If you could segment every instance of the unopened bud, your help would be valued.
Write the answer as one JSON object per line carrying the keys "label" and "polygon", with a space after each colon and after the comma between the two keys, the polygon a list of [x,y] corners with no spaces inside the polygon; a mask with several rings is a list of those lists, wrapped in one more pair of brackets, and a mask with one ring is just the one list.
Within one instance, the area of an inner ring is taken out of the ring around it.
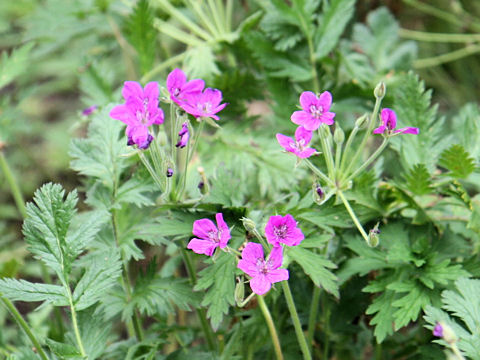
{"label": "unopened bud", "polygon": [[253,232],[255,229],[256,231],[256,226],[255,222],[251,219],[243,217],[242,216],[241,220],[244,227],[248,232]]}
{"label": "unopened bud", "polygon": [[324,124],[322,124],[320,129],[321,133],[321,137],[322,136],[326,139],[330,138],[332,136],[331,134],[330,127],[328,125]]}
{"label": "unopened bud", "polygon": [[342,145],[345,139],[345,135],[343,130],[337,124],[334,134],[334,140],[337,145]]}
{"label": "unopened bud", "polygon": [[443,338],[447,343],[451,344],[455,343],[458,339],[458,338],[453,330],[453,329],[442,321],[438,322],[437,322],[435,326],[433,331],[433,335],[439,337]]}
{"label": "unopened bud", "polygon": [[165,132],[163,131],[159,131],[157,136],[157,140],[160,146],[164,146],[166,145],[168,141],[167,140],[167,136]]}
{"label": "unopened bud", "polygon": [[234,295],[237,306],[241,307],[244,305],[243,304],[245,293],[243,277],[238,277],[237,279],[237,283],[235,288]]}
{"label": "unopened bud", "polygon": [[379,240],[380,229],[379,231],[378,226],[380,224],[377,223],[374,228],[369,231],[368,240],[368,244],[370,247],[374,247],[378,246],[380,238]]}
{"label": "unopened bud", "polygon": [[381,100],[385,96],[386,90],[386,86],[384,82],[382,81],[379,83],[378,83],[374,90],[374,95],[376,98]]}
{"label": "unopened bud", "polygon": [[355,125],[356,127],[361,128],[365,125],[368,119],[368,116],[369,115],[365,114],[356,120]]}

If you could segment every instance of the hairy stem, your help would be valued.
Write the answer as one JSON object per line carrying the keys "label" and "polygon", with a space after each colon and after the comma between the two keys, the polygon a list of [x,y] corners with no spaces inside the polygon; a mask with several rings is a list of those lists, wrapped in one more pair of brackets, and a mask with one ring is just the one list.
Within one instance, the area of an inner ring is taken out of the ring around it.
{"label": "hairy stem", "polygon": [[335,185],[335,183],[327,176],[315,166],[307,159],[304,159],[304,161],[307,165],[312,171],[316,175],[324,181],[329,185],[334,187]]}
{"label": "hairy stem", "polygon": [[311,356],[309,348],[304,334],[302,328],[295,305],[289,285],[287,281],[282,281],[281,283],[287,304],[295,330],[296,336],[302,352],[304,360],[311,360]]}
{"label": "hairy stem", "polygon": [[76,341],[78,346],[78,350],[79,350],[82,357],[86,357],[86,354],[83,343],[80,333],[78,325],[76,311],[75,307],[73,303],[73,297],[69,286],[68,285],[68,281],[64,286],[66,290],[68,297],[71,312],[72,324],[75,336]]}
{"label": "hairy stem", "polygon": [[5,306],[11,314],[19,326],[19,327],[23,329],[28,337],[32,343],[35,349],[39,355],[43,360],[49,360],[49,359],[40,344],[38,340],[34,334],[31,330],[29,326],[18,311],[17,309],[11,301],[5,298],[0,296],[0,299]]}
{"label": "hairy stem", "polygon": [[480,34],[462,34],[440,33],[436,33],[417,31],[406,29],[399,29],[399,35],[404,38],[409,39],[420,41],[430,42],[453,43],[469,43],[477,41],[480,41]]}
{"label": "hairy stem", "polygon": [[257,295],[258,303],[263,314],[271,335],[272,341],[274,348],[275,353],[277,360],[283,360],[283,356],[278,335],[272,318],[269,310],[264,300],[263,296]]}
{"label": "hairy stem", "polygon": [[307,340],[310,350],[312,349],[316,324],[317,317],[321,290],[319,287],[314,285],[313,293],[312,298],[310,310],[309,317],[307,332]]}
{"label": "hairy stem", "polygon": [[0,150],[0,167],[5,176],[6,179],[9,186],[16,205],[18,210],[24,219],[27,215],[24,199],[15,177],[8,163],[2,150]]}
{"label": "hairy stem", "polygon": [[347,177],[346,181],[353,179],[372,163],[382,152],[386,146],[388,142],[388,137],[385,137],[382,143],[372,155],[356,170],[350,175]]}
{"label": "hairy stem", "polygon": [[457,60],[480,52],[480,45],[468,45],[461,49],[437,56],[422,59],[414,60],[414,67],[417,69],[436,66],[449,62]]}

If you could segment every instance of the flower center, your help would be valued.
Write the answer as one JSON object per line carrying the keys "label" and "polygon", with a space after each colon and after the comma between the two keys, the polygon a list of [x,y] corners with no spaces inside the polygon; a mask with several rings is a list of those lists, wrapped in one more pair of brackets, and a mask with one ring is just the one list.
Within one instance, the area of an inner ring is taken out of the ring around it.
{"label": "flower center", "polygon": [[303,151],[305,146],[305,141],[306,140],[302,139],[298,141],[297,140],[295,146],[299,151]]}
{"label": "flower center", "polygon": [[323,113],[323,108],[322,106],[310,105],[310,112],[315,118],[319,119]]}
{"label": "flower center", "polygon": [[205,114],[209,114],[211,111],[212,106],[210,102],[206,102],[204,103],[199,103],[197,106],[200,111]]}
{"label": "flower center", "polygon": [[209,240],[213,241],[214,242],[219,242],[220,234],[220,233],[221,232],[212,230],[208,232],[208,236]]}
{"label": "flower center", "polygon": [[287,231],[287,227],[285,224],[277,227],[274,227],[274,234],[277,238],[282,239],[283,239],[286,237]]}
{"label": "flower center", "polygon": [[265,260],[261,258],[257,258],[256,264],[257,270],[261,273],[266,275],[267,274],[271,271],[270,270],[272,264],[270,260],[266,261]]}
{"label": "flower center", "polygon": [[181,90],[180,88],[174,88],[173,91],[173,96],[176,97],[180,94]]}

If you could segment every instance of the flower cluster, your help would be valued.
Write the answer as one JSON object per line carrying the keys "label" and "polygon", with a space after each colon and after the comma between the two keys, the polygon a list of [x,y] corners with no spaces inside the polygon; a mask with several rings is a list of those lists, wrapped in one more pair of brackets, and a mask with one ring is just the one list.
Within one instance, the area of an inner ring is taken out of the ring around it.
{"label": "flower cluster", "polygon": [[277,134],[276,136],[279,143],[285,150],[294,154],[300,158],[307,158],[313,155],[317,151],[308,146],[312,138],[312,132],[318,129],[322,123],[331,126],[334,122],[335,113],[329,111],[332,103],[332,96],[330,92],[326,91],[317,96],[312,91],[304,91],[299,98],[302,110],[294,112],[291,116],[291,121],[295,124],[300,125],[295,132],[295,140],[282,134]]}
{"label": "flower cluster", "polygon": [[[250,242],[246,244],[241,254],[242,258],[238,262],[237,267],[251,277],[250,282],[250,287],[255,294],[262,295],[268,292],[271,288],[272,284],[289,278],[289,273],[287,269],[280,269],[283,261],[283,249],[282,244],[288,246],[294,246],[299,245],[304,238],[302,231],[298,228],[295,220],[292,215],[288,214],[284,216],[279,215],[271,216],[265,228],[265,235],[267,240],[273,247],[267,258],[265,259],[263,248],[261,244]],[[225,248],[231,237],[228,225],[224,222],[222,213],[216,213],[217,227],[210,219],[203,219],[195,221],[193,225],[193,234],[199,238],[194,238],[188,243],[187,248],[192,250],[198,254],[213,255],[217,247]]]}
{"label": "flower cluster", "polygon": [[[138,82],[126,81],[121,92],[126,103],[114,106],[110,113],[110,117],[127,124],[126,133],[128,139],[127,144],[131,146],[135,145],[141,149],[147,149],[153,139],[153,135],[149,132],[149,127],[153,125],[161,125],[164,121],[164,112],[159,106],[159,87],[157,82],[150,82],[143,88]],[[219,120],[216,114],[228,104],[221,104],[222,94],[220,90],[208,88],[204,89],[206,83],[201,79],[196,79],[189,81],[181,69],[174,69],[167,77],[166,85],[170,95],[170,99],[188,113],[197,118],[202,117],[208,117]],[[180,138],[176,147],[184,148],[189,140],[188,124],[184,123],[179,133]],[[93,107],[85,110],[83,114],[87,115],[94,111]]]}

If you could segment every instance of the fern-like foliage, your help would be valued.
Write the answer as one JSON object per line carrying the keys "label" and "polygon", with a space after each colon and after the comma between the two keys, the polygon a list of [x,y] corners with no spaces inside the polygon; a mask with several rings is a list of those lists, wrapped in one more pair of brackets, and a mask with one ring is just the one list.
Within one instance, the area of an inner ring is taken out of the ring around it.
{"label": "fern-like foliage", "polygon": [[136,4],[132,12],[126,22],[126,28],[128,40],[137,51],[139,58],[140,66],[142,73],[145,73],[151,69],[155,59],[156,46],[155,41],[157,33],[153,25],[154,17],[147,0],[139,0]]}
{"label": "fern-like foliage", "polygon": [[467,151],[465,151],[464,147],[459,144],[455,144],[450,147],[442,152],[439,161],[440,166],[449,170],[449,175],[455,178],[459,178],[464,179],[468,177],[475,169],[475,164],[474,160]]}
{"label": "fern-like foliage", "polygon": [[405,177],[406,183],[407,183],[407,187],[410,191],[416,195],[423,195],[427,194],[431,192],[431,177],[427,169],[424,164],[415,164],[410,170]]}
{"label": "fern-like foliage", "polygon": [[0,61],[0,88],[6,85],[15,79],[19,75],[25,72],[25,71],[28,66],[29,55],[32,48],[34,44],[32,42],[14,50],[9,56],[5,51],[1,54]]}
{"label": "fern-like foliage", "polygon": [[[480,326],[480,280],[474,279],[461,278],[455,281],[455,291],[451,290],[446,290],[442,292],[442,304],[441,308],[430,306],[426,308],[424,318],[428,324],[426,327],[432,330],[436,323],[441,321],[450,327],[455,333],[458,338],[458,348],[469,358],[475,360],[480,360],[480,334],[478,330]],[[436,339],[435,342],[448,346],[443,339]]]}

